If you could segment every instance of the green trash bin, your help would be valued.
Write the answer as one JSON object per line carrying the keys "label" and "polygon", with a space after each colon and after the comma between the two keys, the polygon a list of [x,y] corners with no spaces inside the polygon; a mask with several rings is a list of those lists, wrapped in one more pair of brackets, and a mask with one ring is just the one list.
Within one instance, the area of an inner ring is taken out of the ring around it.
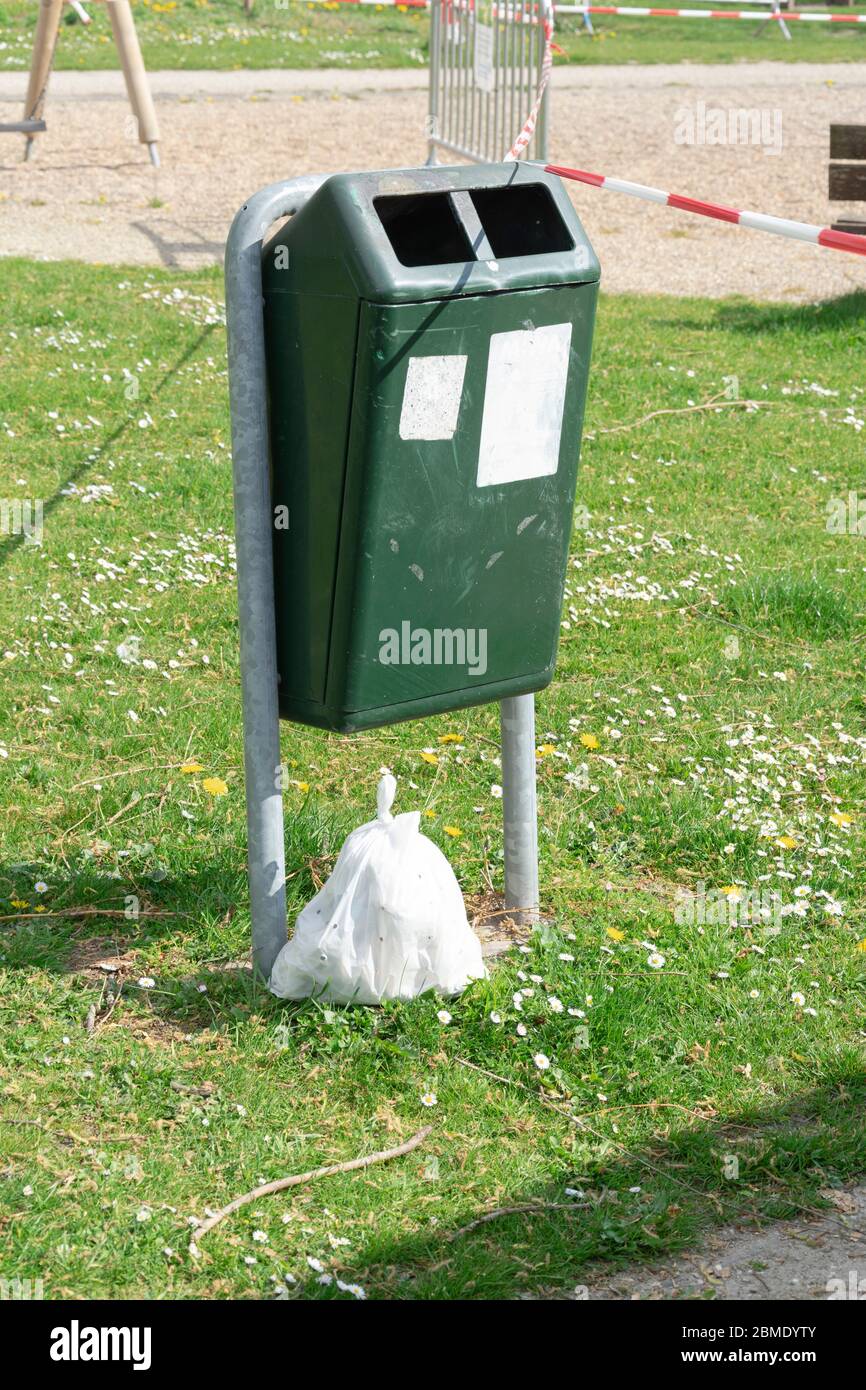
{"label": "green trash bin", "polygon": [[335,175],[263,248],[263,280],[269,395],[280,714],[292,720],[347,732],[539,690],[550,682],[555,664],[599,275],[598,262],[559,180],[526,163]]}

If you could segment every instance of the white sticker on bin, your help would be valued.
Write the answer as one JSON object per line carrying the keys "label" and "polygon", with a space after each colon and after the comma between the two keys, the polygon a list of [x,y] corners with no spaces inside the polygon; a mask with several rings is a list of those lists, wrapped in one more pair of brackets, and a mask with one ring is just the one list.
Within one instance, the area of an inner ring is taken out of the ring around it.
{"label": "white sticker on bin", "polygon": [[490,342],[476,483],[479,488],[554,474],[558,469],[561,433],[567,381],[572,324],[563,323],[532,329],[493,334]]}
{"label": "white sticker on bin", "polygon": [[402,403],[399,431],[402,440],[450,440],[456,432],[467,360],[465,355],[450,355],[415,357],[409,359]]}

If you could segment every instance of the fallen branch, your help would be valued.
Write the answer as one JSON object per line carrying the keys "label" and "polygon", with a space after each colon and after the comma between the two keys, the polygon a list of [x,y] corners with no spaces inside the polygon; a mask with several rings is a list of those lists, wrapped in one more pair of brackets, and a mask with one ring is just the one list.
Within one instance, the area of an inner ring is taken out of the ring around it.
{"label": "fallen branch", "polygon": [[634,421],[610,427],[600,428],[586,434],[589,436],[626,431],[640,426],[658,417],[722,409],[728,407],[749,408],[755,410],[768,407],[773,403],[748,399],[739,399],[731,400],[711,399],[710,401],[696,405],[679,408],[665,408],[656,410]]}
{"label": "fallen branch", "polygon": [[548,1210],[567,1210],[572,1211],[586,1209],[590,1203],[542,1203],[526,1204],[497,1208],[487,1212],[466,1225],[451,1233],[449,1239],[454,1240],[478,1227],[499,1217],[517,1214],[542,1212]]}
{"label": "fallen branch", "polygon": [[[107,917],[119,917],[128,918],[127,909],[111,909],[95,907],[71,908],[58,907],[54,909],[47,909],[43,912],[17,913],[0,916],[0,921],[17,921],[34,919],[48,920],[54,918]],[[146,918],[176,917],[182,914],[165,911],[143,911],[138,914],[138,918],[128,920],[139,920]]]}
{"label": "fallen branch", "polygon": [[54,1129],[35,1119],[22,1119],[0,1116],[0,1123],[17,1127],[23,1127],[27,1126],[36,1128],[45,1134],[55,1138],[90,1145],[93,1141],[70,1131],[65,1131]]}
{"label": "fallen branch", "polygon": [[404,1144],[391,1149],[377,1152],[338,1164],[326,1166],[264,1184],[236,1198],[226,1206],[215,1213],[195,1229],[195,1240],[189,1245],[190,1255],[198,1256],[197,1242],[227,1216],[252,1201],[295,1186],[303,1185],[323,1177],[353,1171],[408,1154],[421,1145],[431,1132],[433,1126],[425,1126]]}

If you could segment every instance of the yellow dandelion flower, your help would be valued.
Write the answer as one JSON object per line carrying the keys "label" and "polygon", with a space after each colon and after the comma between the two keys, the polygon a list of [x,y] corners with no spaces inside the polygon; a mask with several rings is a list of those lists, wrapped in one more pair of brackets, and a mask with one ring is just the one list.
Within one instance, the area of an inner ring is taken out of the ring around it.
{"label": "yellow dandelion flower", "polygon": [[460,828],[452,825],[447,825],[443,827],[445,833],[451,837],[456,838],[461,836],[463,832]]}
{"label": "yellow dandelion flower", "polygon": [[419,755],[423,761],[433,766],[438,765],[438,758],[436,754],[430,751],[424,751]]}
{"label": "yellow dandelion flower", "polygon": [[541,757],[548,756],[555,752],[555,745],[548,743],[539,746],[536,750],[536,756]]}
{"label": "yellow dandelion flower", "polygon": [[788,834],[786,834],[777,838],[774,842],[779,848],[790,849],[796,848],[797,842],[795,838]]}
{"label": "yellow dandelion flower", "polygon": [[436,812],[432,809],[428,808],[423,811],[423,815],[428,818],[435,818]]}
{"label": "yellow dandelion flower", "polygon": [[854,820],[853,816],[847,813],[838,811],[830,814],[829,819],[838,826],[846,826],[852,824]]}
{"label": "yellow dandelion flower", "polygon": [[302,794],[306,795],[310,790],[310,785],[307,781],[291,779],[290,784],[298,789]]}
{"label": "yellow dandelion flower", "polygon": [[18,909],[26,909],[29,905],[28,901],[17,899],[11,899],[11,907]]}
{"label": "yellow dandelion flower", "polygon": [[463,739],[461,735],[454,733],[446,733],[439,736],[438,741],[441,744],[462,743]]}
{"label": "yellow dandelion flower", "polygon": [[742,898],[742,891],[737,885],[729,885],[725,886],[722,886],[719,891],[728,897],[738,901]]}
{"label": "yellow dandelion flower", "polygon": [[592,734],[585,733],[580,735],[580,742],[583,747],[592,750],[596,749],[600,746],[598,738]]}
{"label": "yellow dandelion flower", "polygon": [[203,765],[198,762],[193,760],[193,761],[184,762],[180,768],[181,773],[188,775],[198,773],[204,770]]}
{"label": "yellow dandelion flower", "polygon": [[611,939],[615,941],[621,941],[625,939],[625,934],[622,930],[612,927],[608,927],[606,930],[606,935]]}
{"label": "yellow dandelion flower", "polygon": [[856,943],[855,950],[866,952],[866,938],[865,938]]}
{"label": "yellow dandelion flower", "polygon": [[227,794],[228,790],[227,784],[223,779],[216,777],[208,777],[202,782],[202,786],[205,791],[212,796],[217,797]]}

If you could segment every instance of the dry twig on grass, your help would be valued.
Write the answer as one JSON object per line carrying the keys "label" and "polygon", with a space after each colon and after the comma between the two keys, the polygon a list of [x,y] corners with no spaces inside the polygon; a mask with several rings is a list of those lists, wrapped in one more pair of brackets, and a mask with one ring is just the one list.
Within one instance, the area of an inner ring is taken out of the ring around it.
{"label": "dry twig on grass", "polygon": [[195,1240],[189,1244],[190,1255],[196,1256],[200,1253],[197,1247],[198,1241],[226,1217],[244,1205],[261,1197],[311,1182],[323,1177],[353,1171],[408,1154],[421,1145],[431,1132],[433,1126],[426,1126],[403,1144],[391,1149],[377,1152],[338,1164],[325,1166],[264,1184],[238,1197],[210,1217],[195,1230]]}
{"label": "dry twig on grass", "polygon": [[497,1208],[487,1212],[455,1231],[449,1236],[449,1240],[454,1240],[480,1226],[500,1217],[517,1214],[524,1214],[539,1213],[550,1210],[564,1210],[573,1211],[589,1208],[590,1203],[544,1203],[522,1204]]}
{"label": "dry twig on grass", "polygon": [[704,403],[678,408],[665,408],[656,410],[634,421],[604,428],[599,428],[586,434],[598,435],[626,431],[640,426],[656,418],[673,415],[680,415],[732,407],[747,408],[757,410],[768,407],[773,403],[748,399],[723,400],[715,397]]}

